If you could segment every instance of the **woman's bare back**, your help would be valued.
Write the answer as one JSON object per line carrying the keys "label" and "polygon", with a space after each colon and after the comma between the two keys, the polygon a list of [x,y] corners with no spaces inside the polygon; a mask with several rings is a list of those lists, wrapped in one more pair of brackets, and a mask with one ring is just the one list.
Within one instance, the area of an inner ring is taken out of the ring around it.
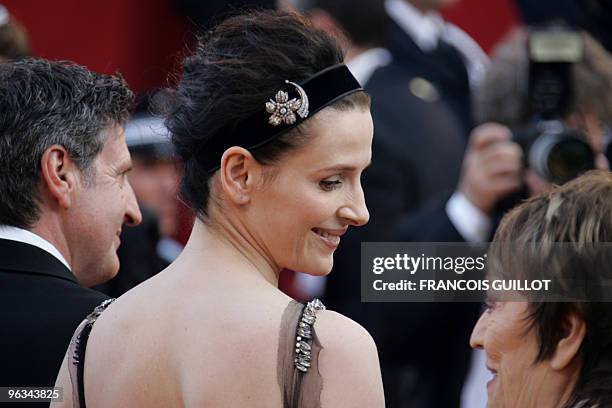
{"label": "woman's bare back", "polygon": [[239,297],[231,293],[223,293],[221,288],[202,289],[196,285],[190,286],[172,276],[173,271],[167,270],[119,299],[105,311],[95,324],[88,343],[85,364],[85,393],[88,406],[199,406],[232,407],[239,406],[281,407],[281,394],[277,379],[277,358],[280,326],[282,314],[290,299],[278,291],[244,290]]}
{"label": "woman's bare back", "polygon": [[[218,265],[202,269],[199,258],[185,257],[176,261],[169,268],[120,297],[103,312],[95,323],[87,342],[84,369],[84,391],[86,404],[88,408],[116,406],[179,407],[286,407],[296,408],[385,406],[375,344],[363,328],[341,315],[327,311],[318,314],[313,330],[320,354],[313,353],[313,363],[307,380],[293,368],[293,345],[297,322],[303,308],[253,271],[224,270]],[[70,378],[68,366],[72,364],[69,353],[64,361],[56,385],[69,389],[77,386],[76,378]],[[74,407],[68,391],[63,403],[51,406]],[[296,392],[302,392],[299,404],[291,403]],[[293,324],[286,324],[288,318]]]}

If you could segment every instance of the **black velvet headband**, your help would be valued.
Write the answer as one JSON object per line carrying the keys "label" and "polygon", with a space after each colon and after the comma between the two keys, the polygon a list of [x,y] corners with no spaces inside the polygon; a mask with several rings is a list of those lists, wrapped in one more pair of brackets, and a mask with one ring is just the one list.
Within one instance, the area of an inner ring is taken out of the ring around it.
{"label": "black velvet headband", "polygon": [[230,134],[205,149],[200,155],[199,161],[212,173],[220,168],[220,161],[224,151],[233,146],[239,146],[249,150],[255,149],[272,141],[284,133],[294,128],[326,107],[347,96],[363,89],[345,64],[340,64],[323,70],[299,84],[288,81],[284,82],[293,89],[286,91],[278,91],[274,97],[267,102],[262,102],[261,110],[246,119],[236,126]]}

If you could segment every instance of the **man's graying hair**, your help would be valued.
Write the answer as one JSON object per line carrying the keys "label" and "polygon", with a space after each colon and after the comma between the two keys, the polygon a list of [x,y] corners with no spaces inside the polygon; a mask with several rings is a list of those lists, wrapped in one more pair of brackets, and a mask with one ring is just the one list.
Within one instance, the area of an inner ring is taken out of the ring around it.
{"label": "man's graying hair", "polygon": [[37,204],[42,154],[53,145],[60,145],[64,147],[83,173],[85,184],[91,186],[93,178],[93,161],[102,149],[108,135],[104,130],[110,126],[123,123],[127,118],[133,103],[133,95],[121,77],[96,74],[79,65],[67,62],[55,62],[39,59],[28,59],[0,65],[0,225],[9,225],[24,228],[30,228],[39,218],[39,209]]}

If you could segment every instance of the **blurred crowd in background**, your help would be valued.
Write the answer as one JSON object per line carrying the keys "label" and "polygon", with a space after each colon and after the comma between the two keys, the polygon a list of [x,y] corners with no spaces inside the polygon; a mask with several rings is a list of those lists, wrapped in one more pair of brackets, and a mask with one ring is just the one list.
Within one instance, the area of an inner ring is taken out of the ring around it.
{"label": "blurred crowd in background", "polygon": [[49,2],[7,0],[0,8],[0,62],[34,56],[56,59],[69,59],[100,72],[121,72],[139,96],[139,104],[124,130],[134,165],[129,178],[144,215],[140,226],[123,230],[120,249],[121,269],[117,277],[97,289],[116,297],[158,272],[179,255],[194,219],[179,197],[180,168],[163,121],[154,115],[156,92],[176,79],[178,62],[193,43],[193,38],[224,17],[246,8],[278,8],[306,14],[315,26],[339,36],[345,48],[348,66],[371,95],[375,134],[372,165],[364,175],[363,185],[371,223],[346,234],[336,254],[334,269],[327,278],[313,278],[288,270],[280,278],[281,289],[301,301],[322,296],[328,307],[352,318],[368,329],[378,345],[388,407],[485,407],[484,374],[478,371],[467,340],[480,312],[480,304],[376,304],[360,302],[360,242],[393,241],[487,242],[503,214],[527,196],[568,181],[590,168],[609,169],[612,114],[612,6],[605,0],[356,0],[203,1],[189,0],[112,1],[97,5],[68,0]]}

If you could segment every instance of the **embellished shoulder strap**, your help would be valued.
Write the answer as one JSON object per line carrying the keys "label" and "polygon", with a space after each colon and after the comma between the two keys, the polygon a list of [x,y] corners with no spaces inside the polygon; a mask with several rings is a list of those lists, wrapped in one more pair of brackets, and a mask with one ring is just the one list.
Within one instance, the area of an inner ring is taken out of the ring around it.
{"label": "embellished shoulder strap", "polygon": [[298,324],[296,336],[296,344],[294,364],[296,369],[304,373],[306,373],[311,365],[311,357],[313,334],[313,326],[316,320],[316,313],[321,310],[325,310],[325,307],[319,299],[315,299],[304,306],[302,315]]}
{"label": "embellished shoulder strap", "polygon": [[322,388],[322,379],[318,367],[318,356],[322,347],[316,335],[315,327],[316,315],[318,311],[325,310],[325,306],[316,299],[304,305],[295,301],[289,303],[283,314],[279,338],[278,361],[277,373],[278,381],[282,394],[283,408],[320,408],[320,395]]}
{"label": "embellished shoulder strap", "polygon": [[94,324],[102,313],[116,299],[107,299],[94,309],[94,311],[87,316],[76,329],[69,346],[69,355],[68,367],[72,384],[73,406],[76,408],[85,408],[84,383],[84,364],[87,342],[91,331]]}

